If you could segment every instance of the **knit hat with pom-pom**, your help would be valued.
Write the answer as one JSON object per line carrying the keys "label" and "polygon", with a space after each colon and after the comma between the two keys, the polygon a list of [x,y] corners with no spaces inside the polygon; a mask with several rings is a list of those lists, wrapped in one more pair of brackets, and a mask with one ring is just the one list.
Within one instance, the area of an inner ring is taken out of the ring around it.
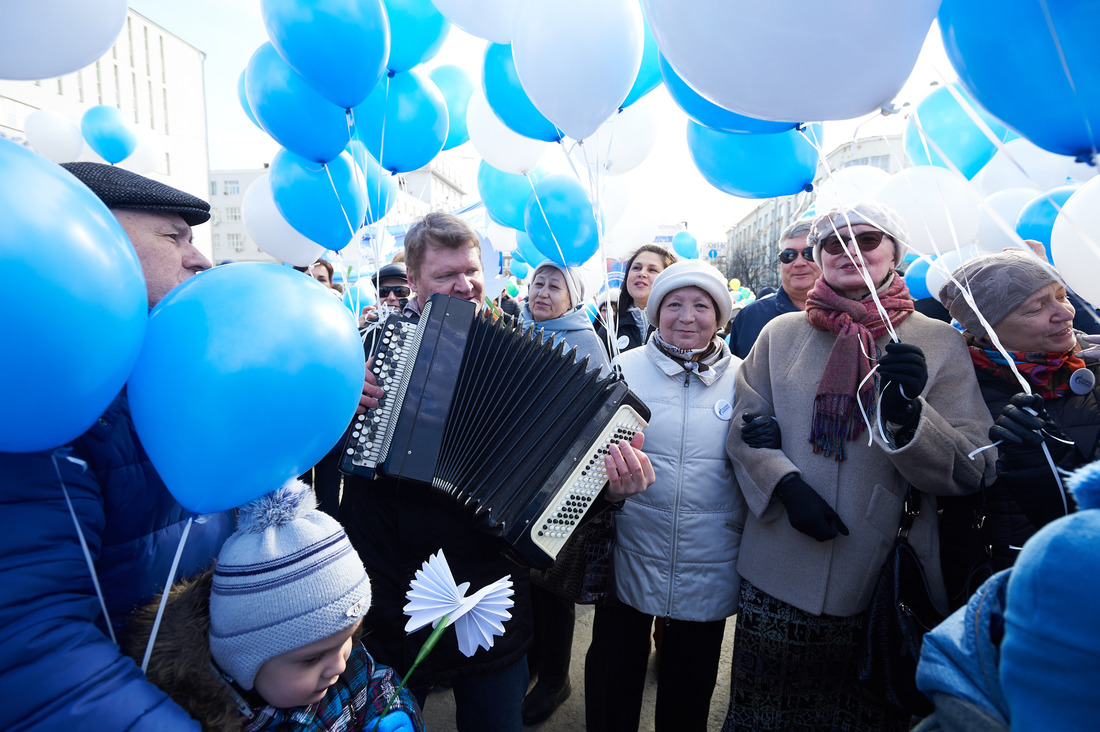
{"label": "knit hat with pom-pom", "polygon": [[1005,632],[1001,648],[1000,672],[1014,730],[1074,730],[1097,729],[1098,689],[1100,685],[1100,626],[1095,622],[1100,605],[1100,461],[1077,470],[1067,482],[1078,504],[1078,511],[1049,523],[1026,542],[1013,568],[1007,591]]}
{"label": "knit hat with pom-pom", "polygon": [[317,509],[312,489],[297,480],[240,508],[237,530],[224,544],[215,567],[210,598],[210,648],[217,666],[245,689],[252,689],[257,672],[266,660],[333,635],[357,623],[370,607],[370,582],[360,560],[339,523]]}

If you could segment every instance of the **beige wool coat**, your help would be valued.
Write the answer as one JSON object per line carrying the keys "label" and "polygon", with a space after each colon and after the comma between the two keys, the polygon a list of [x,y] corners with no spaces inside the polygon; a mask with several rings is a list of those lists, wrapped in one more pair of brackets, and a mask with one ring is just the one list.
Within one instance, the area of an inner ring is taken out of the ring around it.
{"label": "beige wool coat", "polygon": [[[964,340],[953,327],[915,312],[896,328],[899,340],[922,348],[928,365],[928,381],[921,400],[921,416],[911,442],[900,448],[885,443],[876,428],[870,446],[866,429],[856,441],[846,443],[847,457],[843,462],[813,452],[810,435],[814,398],[836,337],[832,333],[812,328],[803,312],[780,315],[766,326],[737,374],[734,415],[750,413],[776,416],[781,429],[783,449],[755,449],[742,442],[740,429],[730,429],[727,447],[749,510],[737,567],[742,577],[771,596],[815,615],[853,616],[866,609],[878,574],[897,533],[905,489],[910,482],[926,496],[910,537],[942,605],[946,608],[935,519],[936,495],[969,494],[994,477],[996,450],[986,450],[969,459],[968,453],[987,444],[991,417],[983,402]],[[792,472],[800,475],[835,510],[851,532],[821,543],[793,528],[773,490],[782,477]],[[885,335],[876,342],[880,355],[889,339]]]}

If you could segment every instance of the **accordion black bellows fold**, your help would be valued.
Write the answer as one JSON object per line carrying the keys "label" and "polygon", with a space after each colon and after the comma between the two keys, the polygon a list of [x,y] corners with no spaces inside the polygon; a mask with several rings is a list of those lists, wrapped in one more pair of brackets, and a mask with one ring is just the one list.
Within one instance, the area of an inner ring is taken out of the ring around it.
{"label": "accordion black bellows fold", "polygon": [[426,302],[419,323],[395,315],[385,322],[371,366],[385,394],[379,407],[360,417],[349,432],[340,467],[344,472],[369,476],[377,473],[431,485],[465,507],[482,530],[501,536],[529,565],[547,566],[606,484],[606,473],[602,459],[610,442],[629,438],[645,426],[650,412],[617,376],[603,376],[558,343],[543,339],[540,332],[509,319],[494,320],[478,314],[473,303],[437,294]]}

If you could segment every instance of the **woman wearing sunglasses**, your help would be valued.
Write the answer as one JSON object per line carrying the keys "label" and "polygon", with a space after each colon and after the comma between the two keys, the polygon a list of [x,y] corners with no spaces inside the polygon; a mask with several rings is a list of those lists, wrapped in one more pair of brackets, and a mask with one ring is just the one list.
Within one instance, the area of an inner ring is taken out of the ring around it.
{"label": "woman wearing sunglasses", "polygon": [[893,271],[906,252],[906,230],[894,212],[879,204],[866,202],[828,212],[814,220],[807,239],[823,275],[808,296],[806,312],[781,315],[766,326],[737,375],[734,410],[746,420],[743,430],[730,430],[727,447],[749,509],[738,566],[742,579],[726,730],[906,730],[911,716],[856,679],[862,628],[874,585],[896,535],[908,484],[927,494],[909,535],[942,605],[947,605],[939,561],[935,495],[971,493],[993,472],[993,458],[987,450],[970,459],[967,454],[986,444],[991,422],[969,364],[964,342],[950,326],[917,314],[903,280]]}

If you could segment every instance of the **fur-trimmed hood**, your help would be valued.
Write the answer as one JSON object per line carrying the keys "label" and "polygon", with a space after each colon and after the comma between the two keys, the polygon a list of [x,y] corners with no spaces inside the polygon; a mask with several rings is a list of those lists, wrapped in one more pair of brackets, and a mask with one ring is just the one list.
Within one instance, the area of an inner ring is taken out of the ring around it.
{"label": "fur-trimmed hood", "polygon": [[[242,720],[232,691],[214,668],[208,642],[209,616],[209,602],[212,574],[211,570],[192,580],[177,583],[171,588],[147,672],[148,680],[161,689],[202,725],[207,732],[239,732]],[[159,594],[153,601],[135,612],[122,643],[123,651],[140,665],[155,619],[160,598]]]}

